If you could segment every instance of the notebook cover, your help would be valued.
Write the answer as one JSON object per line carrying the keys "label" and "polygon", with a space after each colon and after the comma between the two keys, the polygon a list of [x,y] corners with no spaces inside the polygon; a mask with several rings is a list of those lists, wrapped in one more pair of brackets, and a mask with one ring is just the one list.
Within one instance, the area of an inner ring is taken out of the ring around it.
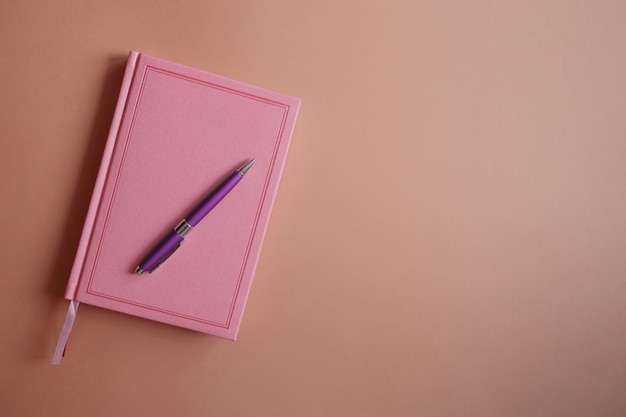
{"label": "notebook cover", "polygon": [[[97,180],[65,296],[72,300],[235,340],[249,292],[300,104],[300,100],[209,73],[131,51]],[[209,215],[188,234],[184,245],[152,274],[135,275],[135,268],[148,251],[218,184],[252,157],[257,161],[241,181]]]}

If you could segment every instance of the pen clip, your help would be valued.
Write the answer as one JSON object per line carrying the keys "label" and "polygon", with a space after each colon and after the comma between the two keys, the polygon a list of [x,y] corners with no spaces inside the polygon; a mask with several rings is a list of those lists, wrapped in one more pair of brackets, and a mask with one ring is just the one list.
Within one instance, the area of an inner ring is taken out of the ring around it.
{"label": "pen clip", "polygon": [[156,265],[147,271],[150,275],[152,273],[171,256],[176,252],[185,241],[184,237],[172,250],[165,255],[164,256]]}

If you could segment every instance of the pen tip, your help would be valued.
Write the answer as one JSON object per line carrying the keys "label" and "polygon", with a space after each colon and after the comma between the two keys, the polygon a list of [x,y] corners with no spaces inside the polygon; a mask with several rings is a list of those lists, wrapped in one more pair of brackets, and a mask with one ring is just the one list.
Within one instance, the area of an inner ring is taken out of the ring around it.
{"label": "pen tip", "polygon": [[138,266],[135,271],[136,274],[139,275],[143,274],[144,273],[143,269],[139,266]]}
{"label": "pen tip", "polygon": [[236,171],[242,176],[246,174],[246,173],[254,163],[257,160],[254,158],[252,159]]}

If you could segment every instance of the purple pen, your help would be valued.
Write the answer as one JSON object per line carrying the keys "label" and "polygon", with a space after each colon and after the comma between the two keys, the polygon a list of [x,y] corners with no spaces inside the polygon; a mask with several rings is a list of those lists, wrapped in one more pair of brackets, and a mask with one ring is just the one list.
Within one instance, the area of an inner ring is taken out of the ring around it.
{"label": "purple pen", "polygon": [[254,163],[256,159],[252,159],[237,170],[223,182],[211,193],[156,246],[140,263],[135,272],[138,276],[145,272],[152,273],[176,251],[184,241],[185,235],[203,219],[239,182]]}

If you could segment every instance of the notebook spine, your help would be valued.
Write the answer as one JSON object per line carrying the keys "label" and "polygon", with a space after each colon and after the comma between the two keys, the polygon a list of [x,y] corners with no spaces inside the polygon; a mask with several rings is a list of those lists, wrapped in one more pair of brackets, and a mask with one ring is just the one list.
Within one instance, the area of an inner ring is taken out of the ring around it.
{"label": "notebook spine", "polygon": [[131,51],[129,55],[117,103],[97,176],[87,214],[82,231],[79,243],[65,293],[65,298],[69,300],[74,300],[76,296],[79,280],[85,259],[96,217],[97,210],[100,202],[111,160],[115,143],[117,139],[128,97],[137,62],[140,56],[139,52]]}

